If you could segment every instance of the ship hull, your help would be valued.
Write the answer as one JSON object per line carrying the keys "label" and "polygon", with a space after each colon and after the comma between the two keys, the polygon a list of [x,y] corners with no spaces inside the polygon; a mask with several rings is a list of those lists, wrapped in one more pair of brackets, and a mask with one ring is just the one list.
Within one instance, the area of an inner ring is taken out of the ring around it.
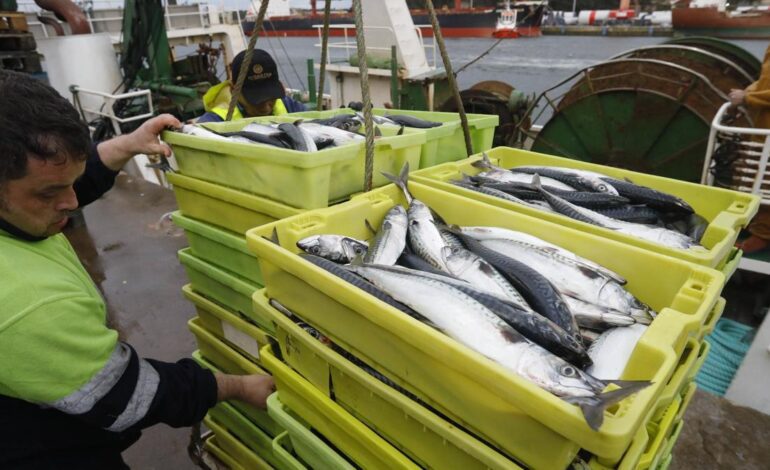
{"label": "ship hull", "polygon": [[708,36],[731,39],[770,39],[770,12],[760,12],[750,15],[731,16],[714,8],[674,8],[672,12],[672,22],[675,33],[690,35]]}
{"label": "ship hull", "polygon": [[[469,10],[441,13],[437,15],[443,37],[492,37],[496,26],[497,16],[496,12],[492,10]],[[323,15],[295,17],[274,17],[265,21],[263,28],[265,36],[278,36],[299,37],[318,36],[318,30],[313,26],[323,24]],[[412,11],[412,17],[415,25],[430,25],[430,20],[426,11]],[[354,20],[351,15],[334,15],[330,17],[330,25],[352,24]],[[251,34],[254,28],[254,21],[243,21],[243,30],[247,35]],[[432,37],[432,29],[427,26],[420,28],[422,35],[428,37]],[[330,36],[342,36],[346,33],[341,29],[330,29]],[[351,27],[346,31],[349,36],[355,34],[355,28]]]}

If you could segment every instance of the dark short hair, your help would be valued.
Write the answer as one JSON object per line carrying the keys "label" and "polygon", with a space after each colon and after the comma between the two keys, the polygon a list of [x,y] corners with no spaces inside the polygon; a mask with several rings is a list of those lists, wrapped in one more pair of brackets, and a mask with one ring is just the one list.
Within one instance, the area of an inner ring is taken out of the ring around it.
{"label": "dark short hair", "polygon": [[27,162],[30,157],[45,160],[72,158],[82,161],[87,158],[91,143],[88,127],[81,119],[74,107],[54,89],[43,82],[27,74],[0,70],[0,185],[8,181],[24,177],[27,169]]}

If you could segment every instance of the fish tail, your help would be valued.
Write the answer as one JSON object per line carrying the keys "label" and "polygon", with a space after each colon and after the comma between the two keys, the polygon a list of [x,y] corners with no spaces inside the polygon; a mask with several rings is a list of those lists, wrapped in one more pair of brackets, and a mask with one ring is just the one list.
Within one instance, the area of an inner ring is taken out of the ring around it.
{"label": "fish tail", "polygon": [[647,381],[601,381],[606,385],[610,383],[620,386],[620,388],[599,394],[593,397],[566,397],[565,401],[579,406],[585,418],[587,423],[592,430],[598,431],[603,422],[604,416],[604,412],[608,407],[649,386],[653,382]]}
{"label": "fish tail", "polygon": [[382,175],[395,184],[402,190],[406,198],[407,202],[411,204],[413,198],[408,189],[409,162],[406,162],[402,168],[400,172],[398,177],[386,172],[382,172]]}
{"label": "fish tail", "polygon": [[486,152],[482,152],[482,159],[480,160],[474,161],[472,164],[474,167],[488,170],[494,168]]}

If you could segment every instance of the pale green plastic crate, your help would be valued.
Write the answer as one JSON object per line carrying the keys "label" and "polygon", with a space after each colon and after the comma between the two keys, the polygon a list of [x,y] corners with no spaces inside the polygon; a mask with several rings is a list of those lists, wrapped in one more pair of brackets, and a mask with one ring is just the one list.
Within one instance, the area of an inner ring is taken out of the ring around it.
{"label": "pale green plastic crate", "polygon": [[274,355],[271,346],[266,346],[261,352],[265,366],[273,375],[282,402],[343,453],[360,468],[376,470],[415,469],[421,468],[341,407],[319,391]]}
{"label": "pale green plastic crate", "polygon": [[270,332],[272,327],[269,323],[255,315],[251,303],[252,294],[263,286],[249,282],[249,281],[200,259],[191,253],[189,247],[178,251],[178,256],[195,291],[240,314],[252,320],[266,331]]}
{"label": "pale green plastic crate", "polygon": [[[419,168],[427,168],[443,163],[460,160],[467,157],[464,136],[458,113],[374,108],[373,114],[381,116],[388,114],[398,114],[411,116],[425,120],[437,122],[441,122],[442,126],[425,129],[413,129],[425,133],[426,141],[422,148]],[[499,122],[499,116],[495,115],[473,114],[466,114],[474,153],[485,151],[492,147],[495,129]],[[353,110],[347,109],[321,111],[308,111],[290,114],[290,115],[312,119],[321,118],[327,118],[341,114],[353,114]]]}
{"label": "pale green plastic crate", "polygon": [[210,453],[215,457],[230,470],[247,470],[242,466],[235,459],[222,449],[220,444],[216,441],[216,436],[211,434],[204,440],[204,449]]}
{"label": "pale green plastic crate", "polygon": [[[445,415],[528,466],[556,468],[568,464],[581,448],[607,459],[619,462],[639,427],[646,423],[691,334],[697,332],[717,301],[725,279],[721,272],[707,268],[470,199],[413,182],[410,186],[413,195],[437,211],[449,223],[464,225],[493,225],[527,232],[606,266],[628,279],[627,289],[660,313],[640,340],[622,378],[654,381],[652,385],[626,400],[612,413],[607,413],[601,430],[591,431],[577,407],[571,405],[452,340],[297,256],[296,240],[315,234],[336,233],[359,238],[369,237],[365,220],[377,227],[393,204],[404,204],[404,196],[396,186],[381,188],[334,207],[312,211],[247,232],[249,247],[260,257],[269,295],[326,333],[333,341],[386,375]],[[263,239],[276,229],[281,246]]]}
{"label": "pale green plastic crate", "polygon": [[178,173],[167,173],[166,178],[172,184],[179,209],[182,215],[221,227],[237,234],[243,234],[249,229],[268,223],[301,213],[302,210],[262,197],[198,179],[185,176]]}
{"label": "pale green plastic crate", "polygon": [[242,415],[232,406],[224,402],[220,402],[213,408],[209,410],[208,417],[221,425],[232,435],[244,444],[260,458],[272,466],[277,468],[279,461],[274,456],[272,443],[273,438]]}
{"label": "pale green plastic crate", "polygon": [[179,211],[172,213],[172,219],[176,225],[185,230],[192,254],[205,261],[235,274],[257,285],[264,285],[258,260],[248,249],[245,237],[184,216]]}
{"label": "pale green plastic crate", "polygon": [[273,452],[275,457],[279,462],[279,467],[286,470],[305,470],[307,467],[301,462],[297,458],[293,453],[291,449],[293,449],[290,436],[287,430],[273,440]]}
{"label": "pale green plastic crate", "polygon": [[216,437],[216,441],[219,447],[225,454],[229,456],[242,468],[246,470],[269,470],[273,467],[241,442],[219,423],[206,416],[203,421],[204,425],[210,429]]}
{"label": "pale green plastic crate", "polygon": [[313,433],[286,405],[282,403],[279,396],[281,392],[277,392],[268,397],[268,413],[287,430],[286,434],[295,453],[309,468],[318,469],[354,470],[353,466],[341,455]]}
{"label": "pale green plastic crate", "polygon": [[232,312],[210,300],[193,291],[191,285],[187,285],[182,288],[183,295],[195,305],[201,326],[218,338],[259,364],[259,350],[270,342],[268,333],[236,313]]}
{"label": "pale green plastic crate", "polygon": [[284,360],[320,391],[333,399],[350,413],[411,458],[424,468],[437,468],[520,469],[518,465],[498,452],[400,392],[379,381],[310,335],[290,319],[270,306],[264,288],[254,295],[255,309],[265,311],[277,326],[276,335]]}
{"label": "pale green plastic crate", "polygon": [[[456,186],[449,181],[461,178],[462,174],[475,175],[482,171],[471,164],[482,157],[476,156],[466,161],[450,163],[418,171],[410,175],[411,180],[491,205],[545,220],[634,246],[705,266],[722,269],[728,261],[741,228],[746,226],[759,209],[759,198],[754,195],[667,178],[517,149],[505,147],[498,147],[487,152],[492,162],[505,168],[524,165],[559,166],[599,172],[618,179],[628,178],[633,182],[677,196],[688,202],[698,213],[710,223],[701,241],[707,251],[675,249],[601,227],[575,220],[560,214],[547,212]],[[737,263],[728,268],[733,270]]]}
{"label": "pale green plastic crate", "polygon": [[[309,209],[327,206],[364,190],[365,158],[365,147],[362,141],[314,152],[304,152],[246,143],[226,142],[166,131],[161,138],[172,146],[179,169],[182,174],[252,193],[298,208]],[[421,148],[426,139],[424,133],[407,133],[396,135],[399,130],[382,128],[383,135],[375,141],[373,168],[373,186],[377,187],[390,183],[381,172],[397,173],[406,162],[414,169],[419,166]],[[205,124],[213,130],[224,132],[239,130],[252,121],[264,122],[266,117],[227,122]],[[289,122],[295,119],[287,116],[274,116],[266,120]]]}
{"label": "pale green plastic crate", "polygon": [[[285,428],[275,420],[265,411],[239,401],[232,400],[227,402],[250,420],[254,424],[271,436],[277,436],[285,431]],[[221,368],[213,363],[199,350],[192,352],[192,358],[201,366],[214,372],[222,372],[240,375],[250,373],[256,373],[267,374],[267,372],[255,365],[249,364],[245,369],[237,369]],[[216,346],[207,346],[206,349],[209,354]],[[217,352],[217,356],[222,355]]]}

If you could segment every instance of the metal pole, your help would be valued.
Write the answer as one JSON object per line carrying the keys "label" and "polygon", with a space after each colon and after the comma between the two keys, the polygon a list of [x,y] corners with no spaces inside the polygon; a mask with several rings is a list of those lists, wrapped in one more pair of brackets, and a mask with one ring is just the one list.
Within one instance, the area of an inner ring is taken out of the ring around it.
{"label": "metal pole", "polygon": [[325,85],[325,80],[326,66],[328,58],[328,42],[330,18],[331,0],[325,0],[324,13],[323,33],[322,38],[322,47],[319,77],[319,84],[316,109],[319,111],[322,110],[323,102],[323,96]]}
{"label": "metal pole", "polygon": [[473,151],[468,123],[463,104],[452,68],[451,62],[447,53],[432,0],[424,0],[428,10],[435,40],[438,45],[451,90],[454,96],[457,108],[459,113],[465,141],[467,155],[470,156]]}
{"label": "metal pole", "polygon": [[361,0],[353,0],[352,4],[354,12],[356,31],[357,52],[359,62],[360,78],[362,92],[365,133],[365,181],[364,190],[369,192],[372,188],[373,168],[374,134],[371,99],[369,91],[368,72],[368,65],[366,59],[366,51],[362,13]]}
{"label": "metal pole", "polygon": [[261,30],[269,2],[269,0],[262,0],[260,6],[257,19],[247,48],[243,62],[243,66],[241,66],[237,80],[232,89],[232,94],[227,115],[225,120],[229,122],[232,118],[236,104],[249,69],[250,63],[260,30]]}

